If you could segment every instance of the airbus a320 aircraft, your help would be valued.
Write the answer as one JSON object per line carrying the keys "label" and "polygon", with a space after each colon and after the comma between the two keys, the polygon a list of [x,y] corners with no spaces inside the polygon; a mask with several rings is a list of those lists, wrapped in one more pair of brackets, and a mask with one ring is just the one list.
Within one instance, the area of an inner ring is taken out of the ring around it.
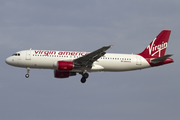
{"label": "airbus a320 aircraft", "polygon": [[13,66],[25,68],[27,69],[27,74],[24,76],[28,79],[29,75],[30,68],[45,69],[53,69],[54,71],[54,77],[57,78],[67,78],[71,76],[75,76],[78,73],[82,75],[81,82],[85,84],[86,80],[89,76],[88,72],[92,72],[105,71],[113,72],[128,71],[142,69],[166,64],[174,62],[172,61],[174,60],[169,57],[173,56],[171,54],[165,55],[165,53],[170,35],[171,31],[169,30],[163,30],[145,49],[144,51],[138,54],[124,54],[106,53],[105,51],[113,46],[105,46],[95,51],[91,52],[85,52],[63,51],[41,50],[25,50],[17,52],[11,56],[6,59],[6,63]]}

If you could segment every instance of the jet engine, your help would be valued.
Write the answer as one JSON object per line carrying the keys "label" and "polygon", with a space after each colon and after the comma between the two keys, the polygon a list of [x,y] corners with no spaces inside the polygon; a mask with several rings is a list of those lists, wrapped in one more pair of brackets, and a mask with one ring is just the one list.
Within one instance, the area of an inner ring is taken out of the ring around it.
{"label": "jet engine", "polygon": [[70,76],[75,76],[76,74],[76,72],[62,71],[54,70],[54,77],[57,78],[68,78]]}
{"label": "jet engine", "polygon": [[58,61],[54,63],[54,67],[58,70],[64,71],[68,71],[73,69],[73,62],[69,61]]}

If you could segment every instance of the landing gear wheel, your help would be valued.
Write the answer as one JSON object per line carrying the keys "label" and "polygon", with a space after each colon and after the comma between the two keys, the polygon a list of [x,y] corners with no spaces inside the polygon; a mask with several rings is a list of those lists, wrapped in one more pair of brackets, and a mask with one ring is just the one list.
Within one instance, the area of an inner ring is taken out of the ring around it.
{"label": "landing gear wheel", "polygon": [[29,78],[29,74],[26,74],[25,77],[28,78]]}
{"label": "landing gear wheel", "polygon": [[88,78],[89,76],[89,74],[88,73],[84,73],[83,76],[84,78]]}
{"label": "landing gear wheel", "polygon": [[85,83],[86,82],[86,78],[84,77],[81,78],[81,83]]}
{"label": "landing gear wheel", "polygon": [[85,73],[81,72],[82,73],[78,73],[82,75],[82,77],[80,81],[82,82],[80,83],[85,83],[87,78],[89,77],[89,75],[86,71]]}
{"label": "landing gear wheel", "polygon": [[31,68],[27,67],[27,74],[24,76],[27,78],[29,78],[29,75],[30,69]]}

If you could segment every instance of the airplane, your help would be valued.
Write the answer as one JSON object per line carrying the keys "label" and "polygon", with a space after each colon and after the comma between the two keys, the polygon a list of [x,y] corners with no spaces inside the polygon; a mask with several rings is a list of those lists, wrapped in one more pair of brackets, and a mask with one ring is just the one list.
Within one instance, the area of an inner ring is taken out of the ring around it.
{"label": "airplane", "polygon": [[175,61],[171,58],[172,54],[169,54],[165,55],[166,47],[167,49],[168,41],[170,36],[171,30],[162,30],[159,34],[144,50],[144,51],[138,54],[124,54],[110,53],[106,53],[106,49],[107,50],[112,47],[112,45],[108,46],[105,46],[99,49],[92,52],[85,52],[65,51],[43,50],[25,50],[17,52],[5,60],[6,63],[12,66],[25,68],[27,69],[27,73],[24,77],[29,78],[29,76],[30,68],[41,69],[53,69],[54,71],[54,77],[57,78],[67,78],[73,76],[74,76],[78,73],[82,75],[81,82],[81,83],[85,83],[87,78],[89,77],[88,71],[89,72],[97,72],[101,71],[114,72],[128,71],[137,70],[141,70],[141,69],[153,67],[171,63]]}

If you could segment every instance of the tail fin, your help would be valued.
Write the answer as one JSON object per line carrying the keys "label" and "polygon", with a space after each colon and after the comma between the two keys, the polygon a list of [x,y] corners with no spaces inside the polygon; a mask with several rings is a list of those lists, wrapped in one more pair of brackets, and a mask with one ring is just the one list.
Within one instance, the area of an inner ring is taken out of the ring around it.
{"label": "tail fin", "polygon": [[143,52],[138,54],[139,55],[140,55],[145,58],[158,58],[164,56],[167,46],[171,31],[172,30],[163,30],[147,47]]}

